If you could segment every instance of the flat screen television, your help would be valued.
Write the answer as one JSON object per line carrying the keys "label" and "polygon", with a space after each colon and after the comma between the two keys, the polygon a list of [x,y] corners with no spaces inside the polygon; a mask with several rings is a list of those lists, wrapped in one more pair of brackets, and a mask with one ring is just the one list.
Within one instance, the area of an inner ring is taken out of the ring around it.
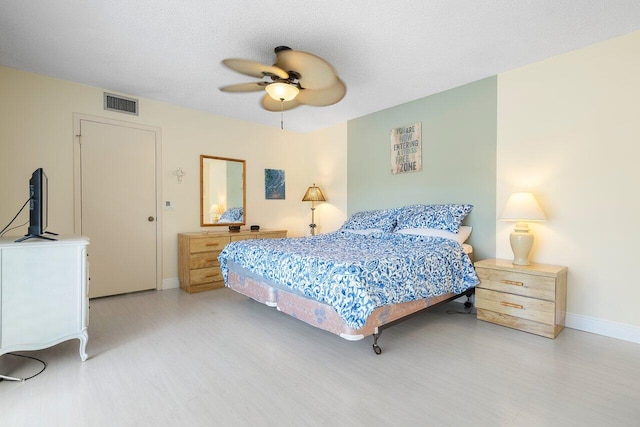
{"label": "flat screen television", "polygon": [[42,235],[47,234],[56,235],[56,233],[47,232],[48,222],[48,180],[47,176],[42,168],[38,168],[33,172],[29,182],[29,214],[30,212],[28,232],[25,236],[15,241],[18,242],[32,238],[40,238],[50,240],[57,240],[51,237]]}

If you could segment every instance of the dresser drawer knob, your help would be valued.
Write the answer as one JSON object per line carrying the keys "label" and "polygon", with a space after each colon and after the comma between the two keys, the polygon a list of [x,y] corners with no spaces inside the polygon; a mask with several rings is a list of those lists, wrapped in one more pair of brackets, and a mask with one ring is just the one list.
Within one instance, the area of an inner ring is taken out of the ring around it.
{"label": "dresser drawer knob", "polygon": [[503,306],[510,307],[518,309],[522,309],[524,308],[523,305],[512,303],[504,301],[503,300],[500,304]]}
{"label": "dresser drawer knob", "polygon": [[525,283],[516,281],[508,280],[501,280],[500,282],[504,284],[518,286],[524,286],[524,284]]}

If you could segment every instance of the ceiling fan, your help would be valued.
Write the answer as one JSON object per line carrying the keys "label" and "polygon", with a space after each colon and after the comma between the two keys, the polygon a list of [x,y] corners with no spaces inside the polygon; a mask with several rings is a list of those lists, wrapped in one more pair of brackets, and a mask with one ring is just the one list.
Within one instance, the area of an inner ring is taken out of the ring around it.
{"label": "ceiling fan", "polygon": [[266,65],[250,60],[233,58],[222,60],[223,64],[234,71],[253,77],[262,78],[261,81],[224,86],[219,89],[224,92],[249,92],[265,90],[267,92],[261,100],[262,107],[269,111],[280,111],[289,110],[300,105],[323,106],[328,106],[338,102],[346,95],[346,86],[339,78],[333,66],[325,60],[311,53],[293,50],[286,46],[279,46],[274,49],[276,56],[276,61],[274,65]]}

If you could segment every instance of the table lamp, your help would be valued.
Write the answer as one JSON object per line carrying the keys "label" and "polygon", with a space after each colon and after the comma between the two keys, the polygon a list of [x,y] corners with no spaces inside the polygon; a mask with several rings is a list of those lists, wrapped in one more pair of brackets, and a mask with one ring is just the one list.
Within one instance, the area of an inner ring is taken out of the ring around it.
{"label": "table lamp", "polygon": [[545,221],[546,217],[532,193],[526,192],[515,192],[509,197],[501,214],[498,220],[507,221],[515,221],[516,223],[514,230],[510,235],[510,240],[511,246],[514,256],[513,264],[525,266],[530,265],[529,258],[529,254],[533,245],[534,237],[529,231],[528,221]]}
{"label": "table lamp", "polygon": [[325,197],[319,187],[318,187],[314,184],[307,189],[305,194],[303,197],[302,201],[311,201],[311,205],[312,221],[310,225],[309,224],[311,231],[311,235],[314,236],[315,234],[315,230],[316,226],[314,218],[315,202],[320,201],[326,201]]}

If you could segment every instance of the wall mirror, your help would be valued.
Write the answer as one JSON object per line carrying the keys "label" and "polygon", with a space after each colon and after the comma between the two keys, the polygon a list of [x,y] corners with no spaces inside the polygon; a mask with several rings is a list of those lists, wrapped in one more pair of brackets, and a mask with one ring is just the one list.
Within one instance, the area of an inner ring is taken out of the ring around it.
{"label": "wall mirror", "polygon": [[201,192],[200,197],[201,205],[200,209],[201,219],[201,226],[217,226],[244,225],[246,217],[245,170],[245,161],[237,159],[200,155],[200,186]]}

